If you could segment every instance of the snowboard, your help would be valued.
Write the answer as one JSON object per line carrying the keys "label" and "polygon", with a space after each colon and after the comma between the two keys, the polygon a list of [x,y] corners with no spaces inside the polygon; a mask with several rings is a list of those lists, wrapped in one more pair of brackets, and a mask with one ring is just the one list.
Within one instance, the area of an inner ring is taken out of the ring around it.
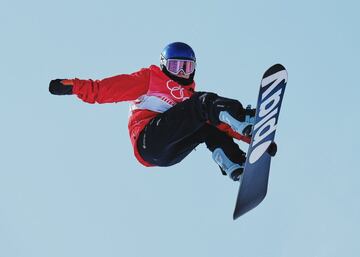
{"label": "snowboard", "polygon": [[267,151],[268,148],[274,140],[277,127],[280,110],[288,77],[286,69],[280,64],[276,64],[269,68],[264,74],[262,78],[257,103],[255,121],[251,134],[252,138],[248,148],[247,157],[237,197],[236,205],[233,215],[234,220],[259,205],[265,197],[267,193],[269,173],[270,169],[271,157]]}

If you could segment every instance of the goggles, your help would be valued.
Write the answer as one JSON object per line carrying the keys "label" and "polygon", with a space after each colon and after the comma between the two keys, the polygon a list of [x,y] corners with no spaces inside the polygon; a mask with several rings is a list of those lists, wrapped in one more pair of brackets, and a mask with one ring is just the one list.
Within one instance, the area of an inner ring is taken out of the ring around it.
{"label": "goggles", "polygon": [[196,64],[195,61],[189,60],[173,59],[169,59],[165,61],[165,63],[166,69],[171,73],[175,75],[177,75],[181,70],[185,73],[183,74],[189,75],[194,72]]}

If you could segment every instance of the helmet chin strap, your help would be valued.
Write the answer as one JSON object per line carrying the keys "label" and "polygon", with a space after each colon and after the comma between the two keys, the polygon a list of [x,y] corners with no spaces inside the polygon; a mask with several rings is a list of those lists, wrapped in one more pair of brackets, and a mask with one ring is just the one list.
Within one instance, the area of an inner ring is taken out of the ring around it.
{"label": "helmet chin strap", "polygon": [[178,83],[181,85],[185,86],[189,85],[193,83],[194,79],[195,72],[196,70],[188,77],[190,78],[184,78],[178,77],[174,75],[167,71],[167,70],[163,65],[162,70],[169,78]]}

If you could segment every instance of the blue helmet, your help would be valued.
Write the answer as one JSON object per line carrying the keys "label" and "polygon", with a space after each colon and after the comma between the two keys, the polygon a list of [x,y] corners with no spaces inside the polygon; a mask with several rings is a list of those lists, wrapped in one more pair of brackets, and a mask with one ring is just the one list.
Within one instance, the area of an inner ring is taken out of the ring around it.
{"label": "blue helmet", "polygon": [[163,50],[161,54],[161,58],[168,59],[178,59],[191,60],[195,62],[196,62],[196,59],[195,54],[192,48],[188,45],[184,43],[180,42],[175,42],[166,46]]}
{"label": "blue helmet", "polygon": [[[187,85],[192,83],[194,78],[196,63],[196,59],[195,54],[193,50],[190,46],[185,43],[181,42],[173,42],[175,43],[171,43],[165,47],[161,53],[160,58],[160,66],[163,72],[167,75],[172,79],[180,83],[180,84]],[[180,78],[172,73],[174,72],[170,72],[167,68],[168,60],[172,60],[171,59],[183,60],[187,60],[191,61],[192,65],[191,70],[191,74],[189,78],[188,79]]]}

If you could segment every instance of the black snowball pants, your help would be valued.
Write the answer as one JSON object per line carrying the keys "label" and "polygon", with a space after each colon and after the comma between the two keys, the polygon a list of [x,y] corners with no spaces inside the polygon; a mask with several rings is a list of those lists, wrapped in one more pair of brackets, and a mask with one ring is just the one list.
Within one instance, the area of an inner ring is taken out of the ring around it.
{"label": "black snowball pants", "polygon": [[245,161],[245,154],[233,140],[232,138],[212,125],[208,124],[202,109],[199,99],[199,93],[195,93],[192,97],[182,102],[177,104],[165,112],[160,114],[150,121],[140,134],[137,144],[139,153],[144,160],[156,166],[170,166],[180,162],[197,146],[201,143],[206,143],[208,150],[213,151],[217,148],[221,148],[230,160],[236,163],[241,163]]}

